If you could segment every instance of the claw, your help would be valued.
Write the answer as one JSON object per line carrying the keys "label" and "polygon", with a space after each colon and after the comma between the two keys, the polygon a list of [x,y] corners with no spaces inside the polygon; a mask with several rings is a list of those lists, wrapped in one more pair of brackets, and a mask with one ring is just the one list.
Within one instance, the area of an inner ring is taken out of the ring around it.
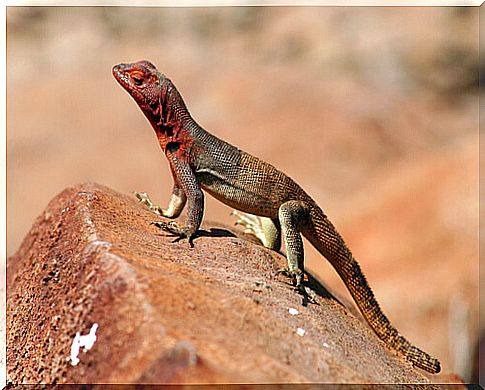
{"label": "claw", "polygon": [[195,233],[189,234],[189,229],[186,227],[181,228],[174,222],[157,221],[155,222],[150,222],[150,224],[155,226],[177,237],[173,242],[177,242],[182,239],[187,238],[191,247],[193,247],[193,240],[196,235]]}
{"label": "claw", "polygon": [[146,204],[149,208],[152,203],[147,193],[134,191],[133,193],[138,200],[142,203]]}
{"label": "claw", "polygon": [[290,273],[289,268],[285,267],[286,268],[281,268],[276,271],[276,275],[283,275],[289,277],[290,275]]}
{"label": "claw", "polygon": [[278,275],[282,274],[282,275],[286,276],[291,279],[293,285],[296,289],[300,290],[304,289],[302,281],[304,276],[303,271],[299,269],[294,269],[290,270],[290,269],[286,267],[277,270],[276,273]]}
{"label": "claw", "polygon": [[163,230],[178,236],[181,238],[185,238],[186,236],[186,232],[185,234],[184,229],[182,229],[174,222],[157,221],[155,222],[150,222],[150,224],[155,226]]}

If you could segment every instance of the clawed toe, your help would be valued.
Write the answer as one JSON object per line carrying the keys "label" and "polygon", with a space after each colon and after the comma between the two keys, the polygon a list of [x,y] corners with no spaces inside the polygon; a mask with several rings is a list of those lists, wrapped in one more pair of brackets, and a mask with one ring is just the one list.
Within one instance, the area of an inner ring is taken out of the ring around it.
{"label": "clawed toe", "polygon": [[283,275],[291,279],[293,286],[295,287],[299,290],[301,290],[303,285],[302,283],[303,279],[303,273],[300,269],[296,269],[290,270],[291,269],[285,267],[277,270],[275,275]]}
{"label": "clawed toe", "polygon": [[179,227],[175,222],[155,221],[157,222],[150,222],[150,224],[155,226],[175,236],[177,236],[177,238],[175,242],[181,240],[179,239],[188,238],[189,242],[193,247],[192,242],[195,235],[196,234],[189,234],[189,230],[187,228],[183,228]]}
{"label": "clawed toe", "polygon": [[138,200],[142,203],[149,207],[152,206],[152,203],[147,193],[143,192],[138,192],[134,191],[133,193]]}
{"label": "clawed toe", "polygon": [[281,268],[276,271],[276,276],[283,275],[289,277],[290,277],[290,272],[289,268]]}
{"label": "clawed toe", "polygon": [[159,221],[155,221],[157,222],[150,222],[150,224],[155,226],[165,231],[181,237],[182,237],[181,231],[180,229],[175,223],[171,222]]}
{"label": "clawed toe", "polygon": [[140,203],[141,203],[147,207],[148,209],[156,214],[163,216],[162,210],[161,210],[159,206],[153,204],[153,203],[147,193],[143,192],[138,192],[134,191],[133,193]]}

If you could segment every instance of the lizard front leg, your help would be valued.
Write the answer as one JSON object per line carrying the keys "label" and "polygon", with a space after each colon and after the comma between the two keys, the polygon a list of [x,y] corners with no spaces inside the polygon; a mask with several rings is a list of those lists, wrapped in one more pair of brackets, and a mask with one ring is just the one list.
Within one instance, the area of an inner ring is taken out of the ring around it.
{"label": "lizard front leg", "polygon": [[[190,244],[194,237],[194,235],[199,228],[202,220],[204,209],[204,196],[196,179],[194,172],[186,158],[179,150],[180,144],[176,143],[168,144],[166,154],[174,176],[175,182],[178,183],[180,189],[183,193],[187,202],[188,208],[187,217],[185,226],[179,226],[174,222],[168,223],[164,221],[154,222],[154,225],[181,238],[188,238]],[[176,206],[174,209],[178,209]]]}

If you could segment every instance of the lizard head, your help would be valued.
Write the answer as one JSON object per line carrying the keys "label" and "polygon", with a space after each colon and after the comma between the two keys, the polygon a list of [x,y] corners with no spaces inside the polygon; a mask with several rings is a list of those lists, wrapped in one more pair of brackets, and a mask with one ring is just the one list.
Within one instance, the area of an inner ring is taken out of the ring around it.
{"label": "lizard head", "polygon": [[144,113],[148,116],[159,116],[159,105],[161,94],[161,81],[164,77],[156,68],[153,64],[148,61],[144,60],[135,63],[119,64],[113,67],[112,72],[115,78],[124,89],[132,96]]}
{"label": "lizard head", "polygon": [[171,126],[179,119],[190,117],[183,101],[179,93],[171,81],[166,76],[159,72],[153,64],[148,61],[144,60],[135,63],[121,64],[115,65],[112,70],[114,77],[125,90],[132,96],[139,106],[156,131],[160,130],[160,126]]}

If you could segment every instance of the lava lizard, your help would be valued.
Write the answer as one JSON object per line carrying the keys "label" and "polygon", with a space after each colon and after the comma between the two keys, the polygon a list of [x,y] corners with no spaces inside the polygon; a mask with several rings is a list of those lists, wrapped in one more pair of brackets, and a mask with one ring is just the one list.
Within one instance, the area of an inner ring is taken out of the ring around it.
{"label": "lava lizard", "polygon": [[119,83],[134,99],[154,129],[161,147],[168,159],[174,183],[167,210],[154,205],[145,193],[137,194],[138,198],[160,216],[172,219],[179,216],[186,203],[188,203],[186,224],[182,227],[173,222],[153,222],[156,226],[181,238],[187,238],[191,244],[201,224],[204,208],[204,190],[222,202],[238,210],[260,217],[266,227],[265,245],[273,249],[279,249],[282,235],[287,255],[287,272],[296,287],[302,287],[304,263],[302,234],[331,263],[346,285],[360,310],[378,337],[390,347],[398,351],[415,366],[436,374],[441,370],[439,361],[413,345],[398,332],[383,313],[358,263],[333,225],[315,201],[294,181],[271,165],[237,148],[209,133],[196,123],[189,113],[180,94],[169,78],[159,72],[153,64],[145,60],[129,64],[119,64],[113,67],[113,75]]}

